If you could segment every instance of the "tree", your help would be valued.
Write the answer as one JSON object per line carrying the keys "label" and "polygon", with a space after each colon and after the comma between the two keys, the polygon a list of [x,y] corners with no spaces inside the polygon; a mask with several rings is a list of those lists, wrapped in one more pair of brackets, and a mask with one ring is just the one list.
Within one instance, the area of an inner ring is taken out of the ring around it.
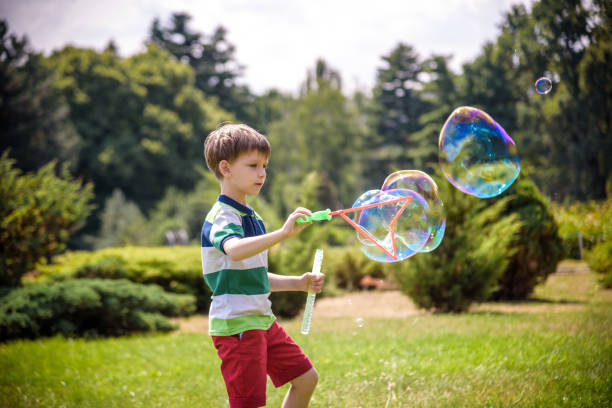
{"label": "tree", "polygon": [[0,152],[10,147],[10,155],[16,160],[15,165],[24,171],[34,171],[55,158],[64,161],[76,162],[80,140],[69,119],[69,108],[62,100],[59,92],[55,89],[53,72],[42,64],[42,56],[31,51],[26,37],[19,38],[13,34],[9,35],[7,22],[0,19]]}
{"label": "tree", "polygon": [[[199,177],[198,168],[202,167],[202,143],[205,136],[220,122],[233,119],[232,115],[220,109],[213,99],[208,99],[195,86],[194,72],[190,66],[175,61],[170,54],[153,44],[144,52],[123,60],[108,49],[100,53],[94,50],[67,47],[53,53],[46,61],[49,67],[55,70],[57,86],[70,107],[71,120],[82,138],[82,146],[75,172],[95,184],[96,204],[101,211],[106,200],[116,188],[120,190],[146,214],[163,195],[170,185],[183,191],[192,190]],[[87,233],[94,234],[98,228],[95,217],[90,223]]]}
{"label": "tree", "polygon": [[383,180],[391,171],[416,168],[415,151],[421,144],[414,140],[413,134],[422,128],[419,120],[421,116],[430,110],[429,103],[423,100],[422,95],[424,80],[423,62],[417,52],[412,46],[400,43],[393,49],[389,55],[382,58],[386,66],[378,70],[376,84],[373,90],[373,96],[375,103],[373,113],[374,119],[372,125],[379,138],[372,140],[367,149],[371,152],[368,161],[369,165],[367,171],[373,178]]}
{"label": "tree", "polygon": [[146,220],[137,205],[130,201],[126,200],[121,190],[117,189],[112,194],[106,201],[104,208],[101,214],[101,227],[98,238],[93,239],[94,248],[98,249],[107,247],[133,245],[142,245],[147,244],[148,232],[146,229]]}
{"label": "tree", "polygon": [[[554,195],[556,200],[569,199],[605,198],[605,186],[611,171],[605,158],[612,153],[610,139],[610,107],[612,103],[612,93],[609,88],[610,6],[604,1],[586,3],[579,0],[567,0],[561,1],[543,0],[535,3],[530,14],[523,6],[515,6],[506,16],[497,45],[509,51],[513,46],[518,52],[518,57],[513,66],[514,74],[509,82],[519,93],[515,105],[516,125],[506,129],[520,147],[526,166],[531,167],[534,179],[548,195]],[[533,92],[533,83],[537,77],[550,76],[554,84],[552,92],[546,96]],[[504,111],[507,107],[499,106],[498,110]]]}
{"label": "tree", "polygon": [[308,75],[300,96],[290,107],[283,119],[271,125],[269,132],[272,149],[269,177],[270,188],[267,195],[274,206],[284,213],[294,206],[301,194],[298,187],[306,174],[316,171],[323,180],[318,203],[323,207],[338,208],[344,203],[352,203],[364,185],[361,174],[362,140],[366,134],[365,128],[359,124],[357,112],[342,93],[340,87],[339,75],[324,62],[320,60]]}
{"label": "tree", "polygon": [[237,85],[237,79],[243,75],[244,66],[238,63],[235,58],[235,46],[227,40],[227,29],[219,25],[209,37],[188,27],[192,17],[186,13],[173,13],[169,26],[163,26],[157,18],[153,21],[150,31],[149,40],[172,54],[177,60],[190,65],[195,71],[195,86],[207,96],[216,96],[221,107],[235,114],[239,119],[250,123],[252,116],[248,110],[253,98],[246,86]]}
{"label": "tree", "polygon": [[457,105],[458,93],[455,75],[448,66],[449,56],[433,55],[423,62],[423,71],[428,77],[423,86],[422,99],[429,104],[428,111],[424,112],[419,118],[420,129],[412,133],[411,138],[415,146],[409,151],[414,163],[414,168],[423,170],[432,171],[438,167],[438,141],[440,132],[447,118]]}
{"label": "tree", "polygon": [[18,286],[23,275],[34,268],[37,263],[63,250],[70,235],[80,228],[91,210],[92,186],[71,177],[66,165],[61,168],[59,177],[55,176],[56,163],[52,162],[44,166],[35,173],[24,174],[18,169],[14,168],[14,160],[8,158],[8,153],[4,152],[0,158],[0,286]]}

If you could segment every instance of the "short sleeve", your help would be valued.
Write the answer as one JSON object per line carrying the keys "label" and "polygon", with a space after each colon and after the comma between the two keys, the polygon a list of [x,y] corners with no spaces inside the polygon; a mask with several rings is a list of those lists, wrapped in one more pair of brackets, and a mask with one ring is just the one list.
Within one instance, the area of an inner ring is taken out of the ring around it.
{"label": "short sleeve", "polygon": [[212,224],[210,231],[209,239],[213,246],[224,253],[223,245],[226,240],[233,237],[244,237],[244,232],[242,226],[241,216],[234,211],[228,208],[222,208],[217,214]]}

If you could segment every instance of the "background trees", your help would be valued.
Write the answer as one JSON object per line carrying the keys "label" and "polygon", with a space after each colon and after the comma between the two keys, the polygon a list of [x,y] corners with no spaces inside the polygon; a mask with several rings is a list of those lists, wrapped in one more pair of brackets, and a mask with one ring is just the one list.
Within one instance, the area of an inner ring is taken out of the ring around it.
{"label": "background trees", "polygon": [[[294,95],[271,90],[256,96],[240,81],[244,68],[235,57],[235,48],[223,27],[216,27],[208,34],[193,29],[188,13],[174,13],[167,23],[152,21],[145,52],[121,58],[112,43],[103,51],[67,46],[45,57],[30,49],[26,38],[9,33],[8,22],[0,22],[0,149],[13,160],[8,168],[25,172],[23,178],[42,168],[64,180],[79,178],[93,186],[92,209],[80,211],[79,220],[91,211],[83,229],[74,234],[78,221],[70,227],[70,248],[88,248],[127,244],[163,244],[166,229],[185,229],[193,243],[198,241],[201,220],[218,192],[215,180],[208,177],[202,156],[202,143],[207,134],[223,121],[242,121],[250,124],[270,137],[273,151],[268,181],[256,206],[272,226],[277,225],[292,207],[306,202],[314,209],[348,207],[365,190],[378,188],[389,172],[404,169],[420,169],[434,174],[437,168],[437,138],[446,118],[457,106],[468,105],[483,109],[499,122],[517,143],[522,166],[536,185],[523,190],[530,204],[512,207],[511,213],[535,211],[549,199],[558,204],[608,198],[612,189],[612,137],[610,128],[612,107],[612,32],[610,3],[605,1],[540,0],[530,9],[514,5],[502,19],[498,37],[484,45],[479,55],[456,72],[449,68],[453,56],[419,54],[418,44],[390,44],[389,54],[383,55],[373,89],[348,95],[343,91],[341,74],[324,60],[315,61]],[[538,95],[532,86],[536,79],[547,74],[554,82],[553,91],[547,95]],[[548,229],[542,246],[533,250],[555,253],[555,233]],[[449,245],[477,245],[449,238]],[[548,224],[520,216],[522,223]],[[44,167],[55,158],[62,166]],[[458,226],[473,222],[458,218]],[[409,263],[420,264],[419,254]]]}

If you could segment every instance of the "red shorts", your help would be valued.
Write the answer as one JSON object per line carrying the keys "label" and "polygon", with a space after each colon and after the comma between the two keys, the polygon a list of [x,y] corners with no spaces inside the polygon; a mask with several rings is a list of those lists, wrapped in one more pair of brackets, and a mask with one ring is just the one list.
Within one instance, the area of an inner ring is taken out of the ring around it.
{"label": "red shorts", "polygon": [[213,342],[221,359],[221,371],[225,381],[229,399],[230,408],[248,408],[266,406],[266,375],[269,375],[275,387],[279,387],[309,371],[314,366],[300,348],[280,325],[275,321],[268,330],[247,330],[241,335],[223,336],[212,336]]}

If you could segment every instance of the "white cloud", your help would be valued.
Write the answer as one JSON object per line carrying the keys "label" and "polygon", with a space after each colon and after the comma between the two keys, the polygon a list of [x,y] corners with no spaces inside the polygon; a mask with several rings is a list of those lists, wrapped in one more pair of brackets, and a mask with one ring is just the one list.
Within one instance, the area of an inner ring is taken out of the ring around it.
{"label": "white cloud", "polygon": [[173,11],[186,11],[193,16],[192,29],[209,34],[220,24],[228,29],[228,40],[236,46],[236,59],[246,67],[244,80],[256,93],[274,87],[287,91],[295,92],[318,57],[322,57],[333,67],[340,70],[347,92],[359,87],[367,89],[373,85],[377,68],[381,66],[381,56],[388,54],[400,41],[414,46],[423,58],[433,53],[454,54],[453,67],[457,70],[462,63],[476,56],[485,42],[497,37],[503,13],[510,9],[511,0],[379,0],[375,1],[337,0],[266,0],[260,1],[238,0],[215,1],[177,0],[171,3],[164,0],[107,0],[103,2],[82,0],[4,0],[0,5],[0,15],[8,19],[11,31],[27,34],[35,49],[48,52],[68,43],[102,49],[112,37],[123,54],[128,55],[141,51],[152,20],[157,17],[166,22]]}

